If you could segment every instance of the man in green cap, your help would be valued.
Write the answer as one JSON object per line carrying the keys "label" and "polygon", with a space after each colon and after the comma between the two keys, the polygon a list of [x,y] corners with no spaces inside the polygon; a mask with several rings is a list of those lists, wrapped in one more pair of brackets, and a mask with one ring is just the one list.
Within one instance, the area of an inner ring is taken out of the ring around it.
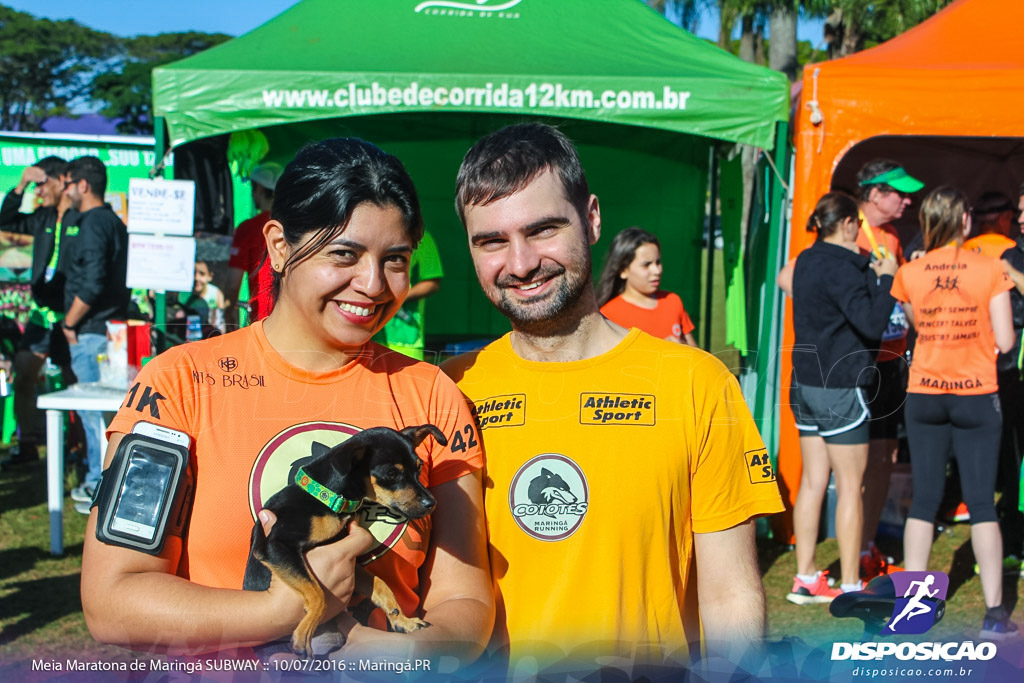
{"label": "man in green cap", "polygon": [[[870,416],[870,441],[868,461],[864,476],[864,517],[861,559],[861,576],[866,580],[885,572],[888,561],[875,546],[874,539],[887,496],[891,472],[899,445],[899,432],[903,419],[903,406],[906,396],[908,369],[905,353],[907,349],[906,338],[908,328],[903,310],[898,302],[880,344],[872,387],[868,388]],[[911,202],[910,195],[922,189],[924,184],[912,176],[897,162],[887,159],[875,159],[862,166],[857,175],[860,227],[857,244],[863,254],[874,260],[893,256],[900,266],[906,261],[898,234],[891,222],[900,218]]]}

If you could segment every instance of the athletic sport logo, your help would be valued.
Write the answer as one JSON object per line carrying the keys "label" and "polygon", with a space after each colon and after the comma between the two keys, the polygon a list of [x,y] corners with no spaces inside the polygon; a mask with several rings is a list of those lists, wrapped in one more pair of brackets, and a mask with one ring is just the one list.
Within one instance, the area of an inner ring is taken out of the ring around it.
{"label": "athletic sport logo", "polygon": [[894,586],[896,598],[891,618],[885,629],[886,634],[901,634],[908,635],[925,633],[937,622],[937,616],[941,618],[949,582],[948,576],[942,572],[905,571],[889,574]]}
{"label": "athletic sport logo", "polygon": [[587,511],[589,494],[586,479],[580,467],[570,459],[560,454],[542,454],[533,458],[521,467],[512,480],[509,492],[509,503],[512,514],[520,528],[534,538],[544,541],[558,541],[570,537],[582,523]]}

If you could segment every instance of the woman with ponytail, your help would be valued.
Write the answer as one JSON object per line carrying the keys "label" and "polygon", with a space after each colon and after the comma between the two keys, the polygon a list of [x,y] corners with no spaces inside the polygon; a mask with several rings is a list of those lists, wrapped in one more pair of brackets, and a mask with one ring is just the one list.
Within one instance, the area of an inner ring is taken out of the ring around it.
{"label": "woman with ponytail", "polygon": [[933,535],[933,524],[942,497],[950,445],[957,460],[964,499],[970,514],[972,547],[977,560],[986,606],[981,632],[983,639],[1001,639],[1017,635],[1017,628],[1004,607],[1002,597],[1002,539],[993,502],[1001,434],[1001,413],[998,392],[996,349],[1006,353],[1015,345],[1009,290],[1014,286],[996,260],[961,247],[970,229],[971,210],[963,192],[947,185],[933,191],[922,203],[920,218],[926,254],[898,269],[891,291],[902,303],[908,319],[916,327],[918,334],[910,375],[905,413],[913,480],[913,499],[904,533],[905,569],[927,571]]}
{"label": "woman with ponytail", "polygon": [[[875,347],[889,321],[895,300],[888,294],[898,265],[890,256],[874,263],[861,254],[856,243],[858,231],[858,205],[852,197],[838,191],[822,196],[809,220],[808,230],[818,233],[815,243],[797,258],[793,273],[793,302],[795,339],[790,399],[800,434],[802,473],[798,496],[794,508],[797,566],[793,589],[786,599],[797,604],[828,603],[842,591],[860,590],[859,559],[863,521],[861,486],[868,455],[869,413],[863,389],[870,381]],[[830,588],[826,573],[816,571],[814,554],[823,498],[833,471],[837,494],[836,525],[842,576],[841,588]]]}

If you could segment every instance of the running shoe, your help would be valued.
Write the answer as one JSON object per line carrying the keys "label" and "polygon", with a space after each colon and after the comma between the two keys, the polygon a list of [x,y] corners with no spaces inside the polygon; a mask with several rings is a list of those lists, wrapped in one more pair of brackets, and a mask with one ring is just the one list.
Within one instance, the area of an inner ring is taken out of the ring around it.
{"label": "running shoe", "polygon": [[815,582],[807,583],[795,576],[792,590],[787,596],[787,600],[799,605],[829,603],[842,593],[842,589],[830,587],[828,579],[828,571],[817,572]]}
{"label": "running shoe", "polygon": [[1006,616],[999,619],[986,615],[979,635],[980,639],[993,640],[1006,640],[1021,637],[1017,625]]}
{"label": "running shoe", "polygon": [[955,523],[967,522],[970,521],[970,515],[966,503],[960,502],[956,508],[943,514],[942,517],[945,521]]}
{"label": "running shoe", "polygon": [[83,484],[71,490],[70,495],[71,499],[76,502],[89,503],[93,500],[94,487]]}
{"label": "running shoe", "polygon": [[888,567],[891,560],[887,557],[875,546],[871,546],[867,554],[860,555],[860,578],[869,581],[877,576],[888,574]]}

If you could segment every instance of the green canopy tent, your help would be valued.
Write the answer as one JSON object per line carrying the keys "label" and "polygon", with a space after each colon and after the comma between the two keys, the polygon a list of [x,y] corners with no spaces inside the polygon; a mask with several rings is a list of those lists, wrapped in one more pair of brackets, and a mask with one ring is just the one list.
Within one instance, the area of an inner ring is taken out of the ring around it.
{"label": "green canopy tent", "polygon": [[154,71],[154,114],[165,123],[170,147],[205,137],[258,128],[267,136],[270,159],[286,161],[303,142],[338,135],[358,135],[401,157],[417,184],[427,225],[439,243],[446,273],[441,291],[427,302],[428,334],[449,338],[494,336],[507,330],[507,322],[482,298],[452,205],[454,177],[463,154],[480,135],[526,116],[552,118],[578,145],[592,188],[602,201],[604,234],[596,252],[599,267],[612,235],[629,225],[641,225],[661,237],[667,267],[662,286],[679,292],[695,321],[700,321],[700,257],[712,146],[716,140],[771,149],[788,116],[788,85],[783,75],[742,61],[676,27],[638,0],[305,0],[248,34]]}

